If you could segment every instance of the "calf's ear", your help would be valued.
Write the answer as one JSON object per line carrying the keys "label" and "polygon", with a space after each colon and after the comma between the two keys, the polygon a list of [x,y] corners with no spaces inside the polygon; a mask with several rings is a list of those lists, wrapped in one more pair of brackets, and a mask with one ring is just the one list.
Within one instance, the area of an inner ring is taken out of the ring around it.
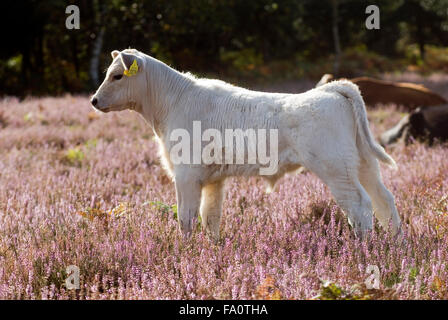
{"label": "calf's ear", "polygon": [[119,55],[121,53],[117,50],[113,50],[111,53],[112,58],[115,59],[115,57]]}
{"label": "calf's ear", "polygon": [[134,63],[135,60],[137,65],[138,66],[137,71],[141,69],[142,65],[142,60],[137,56],[136,55],[122,52],[121,51],[120,56],[121,60],[125,69],[125,70],[129,70]]}

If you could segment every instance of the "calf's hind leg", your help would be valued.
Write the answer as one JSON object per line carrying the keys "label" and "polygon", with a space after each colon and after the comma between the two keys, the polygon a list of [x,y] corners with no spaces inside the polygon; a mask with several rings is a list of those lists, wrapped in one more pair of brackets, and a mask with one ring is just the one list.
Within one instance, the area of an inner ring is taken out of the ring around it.
{"label": "calf's hind leg", "polygon": [[306,167],[317,175],[322,181],[328,185],[337,203],[347,215],[349,223],[354,229],[355,233],[359,236],[362,236],[373,227],[373,215],[372,204],[368,194],[359,181],[356,163],[356,156],[344,158],[326,154],[322,152],[319,161],[311,161],[305,164]]}
{"label": "calf's hind leg", "polygon": [[372,203],[366,191],[359,182],[357,178],[348,180],[343,179],[339,178],[329,180],[328,185],[338,204],[346,213],[348,218],[349,224],[354,228],[355,232],[358,236],[363,236],[368,231],[372,230],[373,224],[372,220],[373,216]]}
{"label": "calf's hind leg", "polygon": [[374,213],[380,224],[386,231],[389,227],[389,223],[391,222],[392,230],[395,234],[400,232],[401,224],[399,216],[394,202],[394,198],[392,194],[385,186],[382,181],[378,161],[375,159],[369,159],[368,161],[364,160],[361,163],[359,173],[360,180],[362,184],[371,197],[373,203]]}

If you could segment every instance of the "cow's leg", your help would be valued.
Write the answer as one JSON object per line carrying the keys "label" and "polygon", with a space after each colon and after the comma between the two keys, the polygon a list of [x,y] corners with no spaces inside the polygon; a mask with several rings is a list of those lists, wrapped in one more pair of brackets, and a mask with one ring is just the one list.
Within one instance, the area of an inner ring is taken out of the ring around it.
{"label": "cow's leg", "polygon": [[343,156],[338,156],[322,152],[318,156],[318,161],[310,161],[303,165],[313,172],[326,183],[329,187],[338,204],[347,215],[349,223],[354,229],[357,236],[362,236],[373,227],[373,213],[371,201],[368,194],[359,181],[358,176],[356,150],[352,150]]}
{"label": "cow's leg", "polygon": [[177,197],[178,211],[178,220],[182,231],[184,235],[191,235],[193,227],[193,221],[197,216],[199,211],[201,195],[201,186],[199,181],[194,178],[194,175],[189,176],[184,174],[175,177],[176,193]]}
{"label": "cow's leg", "polygon": [[394,198],[392,194],[385,186],[382,181],[378,162],[375,158],[368,161],[363,160],[360,165],[359,175],[360,181],[370,196],[372,200],[375,215],[382,227],[387,230],[389,226],[391,222],[392,230],[395,234],[400,232],[401,226],[400,219],[394,202]]}
{"label": "cow's leg", "polygon": [[401,138],[404,134],[405,130],[409,127],[409,115],[406,115],[401,119],[397,125],[383,133],[380,138],[380,141],[382,146],[386,146],[395,142]]}
{"label": "cow's leg", "polygon": [[409,126],[405,128],[403,132],[403,140],[406,146],[411,145],[409,144],[413,143],[414,138],[411,133],[410,127]]}
{"label": "cow's leg", "polygon": [[328,181],[328,185],[340,207],[346,212],[348,219],[350,225],[354,228],[355,232],[358,236],[363,236],[368,231],[372,230],[373,225],[372,216],[372,206],[370,198],[365,190],[357,179],[347,179],[343,176],[333,178]]}
{"label": "cow's leg", "polygon": [[202,193],[200,210],[202,221],[202,228],[211,234],[211,235],[215,241],[219,240],[219,234],[221,218],[222,206],[223,199],[224,195],[223,184],[223,180],[215,183],[209,184],[202,188]]}

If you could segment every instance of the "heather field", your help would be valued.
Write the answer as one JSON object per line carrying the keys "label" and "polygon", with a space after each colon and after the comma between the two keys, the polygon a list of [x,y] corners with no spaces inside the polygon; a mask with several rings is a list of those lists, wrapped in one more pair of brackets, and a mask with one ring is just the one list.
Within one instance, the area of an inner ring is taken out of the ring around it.
{"label": "heather field", "polygon": [[[20,101],[15,98],[3,98],[0,102],[0,299],[448,299],[448,148],[440,145],[431,148],[419,143],[406,147],[401,143],[387,150],[400,166],[397,171],[381,166],[385,183],[395,196],[397,207],[404,223],[405,239],[397,240],[377,226],[368,240],[355,238],[344,216],[333,200],[327,187],[309,172],[282,178],[278,192],[267,194],[261,179],[230,179],[227,183],[220,242],[216,244],[197,228],[191,239],[184,240],[177,228],[174,186],[161,167],[157,155],[157,147],[150,130],[139,116],[131,112],[100,114],[93,112],[86,96],[66,96],[57,98],[30,98]],[[402,114],[391,105],[369,112],[371,127],[376,135],[395,124]],[[69,290],[65,287],[66,269],[70,264],[80,268],[80,290]],[[379,289],[368,289],[364,283],[367,277],[366,270],[369,265],[377,265],[380,272]],[[435,77],[425,80],[428,87],[439,89],[446,80]],[[294,91],[308,88],[310,83],[296,85]]]}

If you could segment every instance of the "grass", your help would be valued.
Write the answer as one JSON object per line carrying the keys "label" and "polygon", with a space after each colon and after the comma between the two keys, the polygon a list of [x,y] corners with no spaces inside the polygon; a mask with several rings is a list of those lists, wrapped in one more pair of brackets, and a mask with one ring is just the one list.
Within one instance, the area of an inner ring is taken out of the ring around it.
{"label": "grass", "polygon": [[[87,97],[66,96],[58,98],[27,99],[21,102],[14,98],[4,98],[0,104],[0,299],[359,299],[447,299],[448,252],[448,149],[443,146],[427,147],[419,143],[406,147],[400,144],[388,150],[398,163],[398,172],[382,167],[385,183],[395,196],[398,209],[404,223],[406,242],[398,242],[377,226],[369,241],[357,239],[331,196],[327,187],[311,173],[284,177],[277,192],[266,194],[264,185],[260,179],[228,179],[220,242],[216,244],[197,228],[191,239],[184,239],[178,230],[174,186],[159,164],[157,149],[150,130],[136,114],[128,111],[103,115],[92,114]],[[377,135],[400,119],[401,114],[389,106],[369,113],[372,130]],[[65,287],[66,267],[73,264],[80,268],[80,290],[70,290]],[[380,289],[366,289],[365,283],[368,265],[377,265],[380,271]]]}

